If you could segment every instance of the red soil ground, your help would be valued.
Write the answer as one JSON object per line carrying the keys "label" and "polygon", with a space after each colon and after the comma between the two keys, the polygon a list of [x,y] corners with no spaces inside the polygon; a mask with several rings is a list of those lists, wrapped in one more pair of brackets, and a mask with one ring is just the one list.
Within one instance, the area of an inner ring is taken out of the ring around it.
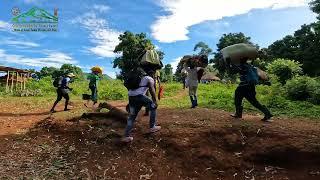
{"label": "red soil ground", "polygon": [[[70,112],[59,112],[53,115],[48,114],[50,107],[32,108],[27,104],[16,102],[16,106],[9,105],[4,102],[0,106],[0,179],[112,179],[251,179],[320,179],[320,121],[299,119],[282,119],[276,118],[274,123],[268,124],[259,121],[260,117],[248,115],[241,121],[231,119],[228,112],[217,110],[201,108],[195,109],[158,109],[158,122],[162,127],[161,132],[152,135],[147,133],[148,118],[140,116],[134,130],[134,141],[130,144],[123,144],[119,142],[125,125],[114,119],[97,118],[89,119],[81,119],[82,112],[87,111],[79,101]],[[112,102],[117,106],[123,108],[126,103]]]}

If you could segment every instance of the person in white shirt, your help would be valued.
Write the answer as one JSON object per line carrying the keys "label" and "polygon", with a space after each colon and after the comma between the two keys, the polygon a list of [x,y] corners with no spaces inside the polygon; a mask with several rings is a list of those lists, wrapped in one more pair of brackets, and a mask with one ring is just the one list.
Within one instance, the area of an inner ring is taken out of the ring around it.
{"label": "person in white shirt", "polygon": [[190,65],[190,67],[189,68],[185,62],[184,64],[184,71],[186,71],[187,72],[186,85],[189,89],[189,94],[192,106],[190,107],[193,108],[194,108],[198,106],[197,97],[198,79],[198,75],[197,71],[202,68],[196,67],[194,65]]}
{"label": "person in white shirt", "polygon": [[[125,131],[125,137],[121,140],[128,143],[132,141],[133,137],[131,136],[131,132],[133,128],[134,123],[139,112],[143,106],[148,108],[150,111],[150,119],[149,123],[150,133],[154,133],[160,130],[162,126],[157,126],[156,123],[156,110],[158,105],[157,102],[155,88],[155,83],[153,78],[156,72],[152,70],[148,70],[150,71],[147,71],[147,76],[144,76],[141,80],[141,81],[139,85],[140,87],[136,89],[130,90],[128,91],[129,101],[129,116],[127,121],[127,125]],[[148,98],[148,96],[146,96],[146,93],[149,89],[152,99]]]}

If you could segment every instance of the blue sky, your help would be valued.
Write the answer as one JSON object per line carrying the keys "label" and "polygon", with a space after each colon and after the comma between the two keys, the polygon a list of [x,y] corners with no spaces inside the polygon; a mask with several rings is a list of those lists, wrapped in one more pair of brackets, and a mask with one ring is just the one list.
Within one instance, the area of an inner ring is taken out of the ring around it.
{"label": "blue sky", "polygon": [[[307,0],[226,0],[222,1],[214,0],[98,0],[10,0],[11,1],[0,1],[0,65],[28,68],[40,69],[44,66],[53,66],[58,67],[64,63],[71,63],[81,67],[85,71],[89,71],[91,66],[99,65],[104,67],[105,73],[114,77],[118,70],[112,68],[112,59],[116,56],[112,51],[118,41],[117,36],[127,30],[137,33],[144,31],[157,47],[165,53],[164,64],[170,63],[175,66],[180,58],[187,54],[191,54],[195,44],[200,41],[207,43],[212,49],[216,49],[216,44],[223,33],[242,32],[251,37],[253,42],[258,44],[262,47],[266,47],[276,40],[280,39],[286,35],[291,34],[303,24],[307,24],[316,21],[315,15],[308,9]],[[18,7],[23,14],[33,7],[38,7],[44,9],[53,14],[54,8],[58,8],[59,26],[59,32],[11,32],[12,7]]]}

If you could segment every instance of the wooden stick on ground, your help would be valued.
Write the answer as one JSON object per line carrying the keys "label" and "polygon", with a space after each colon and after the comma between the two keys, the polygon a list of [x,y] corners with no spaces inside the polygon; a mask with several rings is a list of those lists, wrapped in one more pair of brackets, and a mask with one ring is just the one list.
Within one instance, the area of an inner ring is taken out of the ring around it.
{"label": "wooden stick on ground", "polygon": [[[81,116],[84,118],[101,117],[109,118],[113,118],[119,121],[124,124],[127,123],[127,119],[129,114],[125,111],[111,105],[112,104],[104,103],[100,103],[98,108],[98,112],[97,112],[91,113],[85,113]],[[99,112],[99,111],[104,108],[105,108],[109,110],[109,112],[105,113],[103,113]]]}

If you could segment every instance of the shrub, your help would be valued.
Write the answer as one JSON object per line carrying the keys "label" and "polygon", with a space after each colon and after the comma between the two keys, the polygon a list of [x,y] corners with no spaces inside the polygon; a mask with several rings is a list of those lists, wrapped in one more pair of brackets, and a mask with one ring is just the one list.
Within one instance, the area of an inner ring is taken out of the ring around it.
{"label": "shrub", "polygon": [[301,64],[297,62],[292,60],[281,59],[277,59],[271,63],[267,66],[267,70],[269,74],[273,74],[278,78],[279,82],[283,85],[287,82],[286,81],[291,79],[297,75],[302,74],[302,71]]}
{"label": "shrub", "polygon": [[320,81],[318,79],[314,79],[308,83],[307,91],[309,92],[310,97],[309,101],[315,104],[319,105],[320,103]]}
{"label": "shrub", "polygon": [[302,101],[310,99],[312,96],[312,92],[316,86],[316,80],[307,76],[298,76],[300,77],[296,77],[288,81],[286,85],[285,84],[285,88],[288,98],[292,100],[298,100]]}

